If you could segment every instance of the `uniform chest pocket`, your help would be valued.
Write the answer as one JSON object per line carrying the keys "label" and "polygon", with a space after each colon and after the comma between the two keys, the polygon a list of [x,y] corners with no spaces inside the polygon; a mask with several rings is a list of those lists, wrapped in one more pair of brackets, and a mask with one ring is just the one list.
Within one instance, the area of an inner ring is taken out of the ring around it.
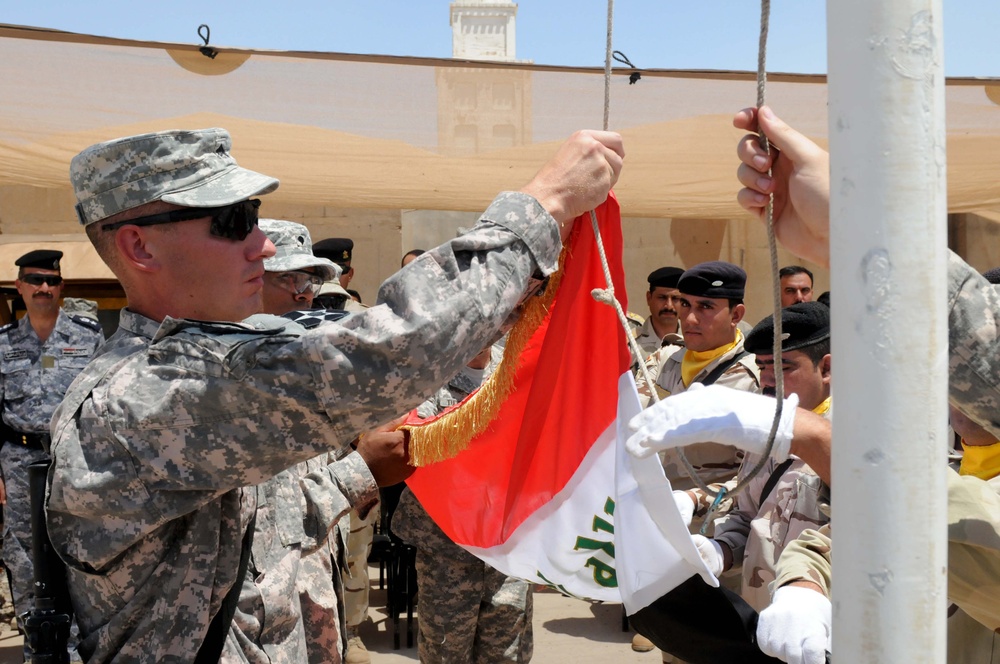
{"label": "uniform chest pocket", "polygon": [[0,360],[0,372],[3,376],[4,382],[4,391],[7,398],[13,400],[24,398],[38,392],[36,388],[37,380],[32,374],[32,363],[30,359],[26,358],[6,359]]}

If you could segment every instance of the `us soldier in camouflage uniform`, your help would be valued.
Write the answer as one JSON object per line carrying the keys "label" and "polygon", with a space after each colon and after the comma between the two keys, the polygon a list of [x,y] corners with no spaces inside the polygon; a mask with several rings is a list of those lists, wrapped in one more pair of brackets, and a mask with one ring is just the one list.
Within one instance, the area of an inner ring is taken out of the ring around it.
{"label": "us soldier in camouflage uniform", "polygon": [[[295,464],[345,448],[348,442],[423,401],[485,346],[534,282],[556,270],[562,238],[570,233],[573,219],[602,201],[617,178],[622,158],[620,136],[604,132],[576,133],[522,191],[500,194],[472,231],[430,252],[429,258],[384,282],[377,307],[310,331],[289,320],[260,315],[263,260],[275,254],[274,247],[256,226],[258,202],[247,199],[276,189],[275,179],[239,167],[231,156],[228,132],[211,129],[147,134],[94,145],[73,158],[70,171],[80,217],[95,248],[118,276],[130,301],[119,330],[76,381],[53,418],[52,467],[47,495],[47,521],[53,546],[68,567],[68,584],[82,635],[80,650],[87,661],[193,661],[197,652],[214,659],[205,640],[228,634],[223,602],[239,582],[244,535],[256,510],[256,492],[243,490]],[[338,481],[328,465],[302,479],[301,489],[317,510],[331,510],[324,497]],[[407,461],[402,431],[397,439],[382,442],[376,451],[389,460]],[[225,661],[241,661],[229,642],[217,646]],[[308,516],[328,524],[336,515],[319,512]]]}
{"label": "us soldier in camouflage uniform", "polygon": [[[402,495],[393,519],[393,532],[417,549],[416,565],[419,608],[418,648],[420,661],[424,664],[516,662],[530,662],[533,650],[533,597],[530,583],[503,574],[456,544],[436,525],[411,492],[407,489]],[[502,358],[502,350],[497,346],[489,348],[448,382],[434,397],[418,407],[418,416],[427,418],[461,402],[487,379]]]}
{"label": "us soldier in camouflage uniform", "polygon": [[[334,528],[336,521],[356,503],[366,510],[376,501],[377,485],[362,453],[370,444],[371,438],[358,444],[362,452],[354,451],[337,463],[328,452],[284,470],[255,488],[257,509],[254,525],[253,552],[230,633],[247,661],[261,664],[340,663],[344,646],[342,618],[343,596],[335,563],[341,551]],[[295,222],[261,219],[258,225],[275,247],[275,255],[264,260],[263,313],[277,316],[310,309],[314,295],[323,283],[335,278],[340,271],[330,260],[313,256],[308,229]],[[305,494],[299,483],[312,472],[322,472],[328,465],[335,480],[326,493]],[[307,502],[319,496],[326,498],[320,508]],[[311,326],[304,316],[292,315],[301,326]],[[319,516],[328,515],[334,521],[323,521]]]}
{"label": "us soldier in camouflage uniform", "polygon": [[62,251],[36,250],[19,257],[15,263],[19,268],[15,285],[28,311],[23,318],[0,328],[0,396],[2,400],[3,446],[0,450],[0,460],[5,488],[3,550],[4,562],[11,574],[14,607],[18,616],[33,608],[33,568],[31,556],[31,520],[27,465],[48,458],[49,421],[70,384],[87,364],[104,339],[100,326],[93,318],[69,315],[62,312],[59,305],[62,289],[62,279],[59,268]]}
{"label": "us soldier in camouflage uniform", "polygon": [[[740,595],[758,612],[771,603],[770,584],[774,579],[777,561],[785,546],[805,530],[821,526],[829,521],[829,488],[803,460],[794,457],[784,464],[768,459],[761,471],[737,497],[732,510],[716,521],[713,540],[707,542],[700,535],[699,549],[717,575],[732,567],[742,567],[742,584]],[[781,345],[785,396],[797,393],[800,407],[830,418],[830,310],[820,303],[801,303],[782,309],[782,329],[786,337]],[[772,351],[773,315],[760,322],[747,337],[744,347],[755,354],[764,395],[775,395],[775,369]],[[740,470],[738,481],[755,466],[761,457],[747,453]],[[773,485],[767,495],[762,495],[769,484]]]}

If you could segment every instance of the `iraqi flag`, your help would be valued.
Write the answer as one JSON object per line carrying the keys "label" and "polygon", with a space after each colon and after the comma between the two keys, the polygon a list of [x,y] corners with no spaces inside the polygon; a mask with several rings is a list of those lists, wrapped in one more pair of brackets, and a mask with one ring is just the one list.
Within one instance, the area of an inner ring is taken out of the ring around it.
{"label": "iraqi flag", "polygon": [[[613,307],[594,300],[591,290],[607,287],[589,214],[575,223],[554,302],[526,345],[514,375],[513,388],[487,430],[454,458],[418,469],[407,483],[427,512],[451,539],[504,573],[555,588],[564,594],[586,599],[624,603],[631,615],[696,574],[709,584],[718,585],[697,554],[673,500],[670,487],[656,458],[636,459],[625,452],[623,428],[640,407],[630,369],[625,333]],[[617,298],[626,310],[620,211],[613,196],[596,211]]]}

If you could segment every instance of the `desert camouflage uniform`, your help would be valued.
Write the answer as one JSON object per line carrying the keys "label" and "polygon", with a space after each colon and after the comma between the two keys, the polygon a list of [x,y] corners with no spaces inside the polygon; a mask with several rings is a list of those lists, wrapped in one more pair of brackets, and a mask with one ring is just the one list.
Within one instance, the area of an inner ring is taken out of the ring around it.
{"label": "desert camouflage uniform", "polygon": [[350,630],[354,630],[368,619],[370,579],[368,573],[368,558],[371,551],[374,535],[374,525],[378,517],[378,509],[371,508],[363,517],[357,510],[350,511],[341,521],[341,528],[346,534],[346,554],[345,558],[347,574],[343,576],[346,626]]}
{"label": "desert camouflage uniform", "polygon": [[285,319],[257,315],[240,324],[165,319],[161,325],[137,315],[123,315],[123,325],[150,330],[150,343],[111,342],[80,376],[53,418],[52,468],[47,503],[48,526],[53,545],[69,568],[69,587],[82,633],[81,653],[91,663],[128,660],[138,662],[189,661],[202,644],[209,624],[236,579],[243,535],[256,508],[256,492],[243,490],[293,465],[346,446],[359,432],[370,430],[421,402],[482,349],[514,310],[536,270],[547,276],[555,270],[561,245],[557,224],[532,197],[509,191],[499,196],[472,231],[429,252],[430,257],[389,278],[381,288],[378,307],[308,331]]}
{"label": "desert camouflage uniform", "polygon": [[[663,388],[655,384],[670,357],[680,350],[684,350],[684,341],[681,333],[669,333],[661,340],[661,346],[647,357],[644,364],[646,373],[653,382],[659,399],[665,398],[667,394]],[[642,371],[637,367],[634,373],[641,406],[645,409],[652,401],[650,387],[646,382]]]}
{"label": "desert camouflage uniform", "polygon": [[[636,341],[647,357],[661,348],[663,344],[664,339],[657,335],[652,325],[652,315],[644,321],[642,326],[635,335]],[[668,333],[668,336],[676,335],[680,337],[680,330],[678,326],[678,331],[675,333]]]}
{"label": "desert camouflage uniform", "polygon": [[[733,568],[742,568],[741,596],[758,612],[770,605],[770,584],[774,579],[777,562],[786,545],[794,540],[805,530],[818,528],[829,522],[829,489],[808,465],[794,457],[791,465],[784,471],[761,505],[760,497],[771,476],[781,464],[769,458],[761,471],[736,498],[734,508],[715,522],[715,539],[728,545],[733,554]],[[756,455],[746,455],[736,480],[742,479],[760,460]],[[824,416],[829,419],[833,411],[828,410]]]}
{"label": "desert camouflage uniform", "polygon": [[28,316],[0,328],[0,398],[2,402],[4,424],[14,431],[6,431],[0,455],[0,463],[7,494],[7,502],[4,508],[3,557],[12,578],[12,593],[17,616],[33,608],[34,590],[33,567],[31,557],[31,516],[27,466],[34,462],[48,459],[48,454],[42,449],[27,445],[18,433],[48,435],[50,418],[72,382],[87,364],[104,339],[99,325],[94,319],[68,315],[60,311],[54,328],[44,344],[38,339]]}
{"label": "desert camouflage uniform", "polygon": [[[702,480],[709,484],[722,483],[732,480],[736,475],[743,457],[742,451],[735,448],[715,443],[703,443],[685,447],[683,451],[688,460],[698,472]],[[755,393],[760,392],[759,375],[753,354],[747,354],[731,366],[716,380],[715,384]],[[682,380],[681,369],[685,348],[674,352],[666,361],[655,382],[664,396],[682,392],[686,389]],[[668,450],[660,455],[666,475],[675,490],[694,489],[695,485],[688,475],[675,450]],[[740,334],[740,339],[735,347],[710,363],[694,377],[692,382],[700,383],[712,373],[716,367],[743,351],[743,338]]]}
{"label": "desert camouflage uniform", "polygon": [[[1000,477],[984,480],[969,476],[960,476],[950,468],[947,472],[948,488],[948,598],[961,609],[949,621],[949,661],[997,664],[1000,649],[1000,582]],[[948,290],[949,336],[949,399],[996,437],[1000,439],[1000,292],[955,254],[949,251]],[[780,559],[774,589],[798,579],[814,580],[829,596],[831,580],[831,543],[829,526],[817,531],[806,531],[786,548]]]}
{"label": "desert camouflage uniform", "polygon": [[[416,566],[419,597],[419,617],[418,648],[420,661],[425,664],[529,662],[533,651],[533,634],[532,630],[533,598],[531,585],[525,581],[506,576],[451,541],[433,521],[408,488],[402,495],[393,520],[393,532],[417,548]],[[495,345],[491,364],[484,373],[465,368],[431,399],[418,407],[418,415],[426,419],[458,403],[478,387],[500,360],[499,350]]]}

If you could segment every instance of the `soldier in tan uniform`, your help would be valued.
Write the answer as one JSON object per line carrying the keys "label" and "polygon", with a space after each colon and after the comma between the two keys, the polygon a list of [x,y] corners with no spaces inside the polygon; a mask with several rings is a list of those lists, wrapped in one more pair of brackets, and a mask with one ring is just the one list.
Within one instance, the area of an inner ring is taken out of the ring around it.
{"label": "soldier in tan uniform", "polygon": [[[803,460],[793,456],[782,463],[769,458],[762,470],[736,499],[734,509],[716,521],[713,540],[694,534],[699,551],[716,576],[733,567],[742,567],[741,596],[758,612],[770,604],[770,582],[774,580],[777,561],[786,545],[806,529],[820,527],[829,521],[829,488]],[[782,365],[785,397],[795,393],[799,398],[799,406],[828,418],[831,412],[830,383],[831,374],[829,309],[820,303],[801,303],[782,309],[782,329],[785,335],[782,345]],[[755,353],[764,395],[775,396],[775,369],[772,351],[773,315],[759,323],[746,338],[745,347]],[[746,454],[738,480],[756,466],[760,456]]]}
{"label": "soldier in tan uniform", "polygon": [[[753,356],[744,349],[743,333],[739,328],[745,313],[744,298],[747,273],[736,265],[719,260],[697,265],[677,276],[672,272],[677,268],[662,268],[649,275],[651,287],[676,278],[677,294],[670,296],[684,337],[674,339],[668,335],[662,341],[663,346],[646,360],[646,368],[661,399],[685,391],[696,383],[704,385],[716,383],[751,392],[758,392],[760,388],[757,368]],[[683,452],[702,480],[711,485],[721,485],[734,479],[742,461],[742,452],[733,447],[709,443],[698,443],[685,448]],[[676,450],[669,450],[661,456],[666,476],[670,480],[679,509],[688,516],[704,516],[712,501],[699,492],[684,493],[696,486],[686,471]],[[638,633],[632,640],[632,649],[642,652],[653,649],[653,643]],[[648,387],[637,371],[640,399],[645,407],[650,401]],[[735,590],[739,583],[739,576],[733,575],[725,580]],[[683,663],[663,652],[663,661]],[[723,504],[723,511],[731,505],[731,501]]]}

